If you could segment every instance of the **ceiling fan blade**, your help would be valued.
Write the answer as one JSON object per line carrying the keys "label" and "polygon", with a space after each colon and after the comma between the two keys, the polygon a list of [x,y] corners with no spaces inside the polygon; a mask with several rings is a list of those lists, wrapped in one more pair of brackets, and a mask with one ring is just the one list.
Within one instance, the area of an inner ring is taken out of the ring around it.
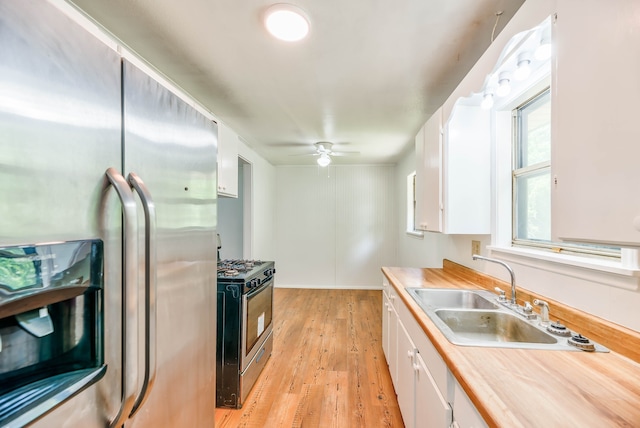
{"label": "ceiling fan blade", "polygon": [[300,156],[319,156],[319,153],[303,153],[301,154],[289,154],[289,156],[299,157]]}
{"label": "ceiling fan blade", "polygon": [[357,155],[361,153],[357,151],[342,151],[340,152],[332,152],[328,154],[331,156],[346,156]]}

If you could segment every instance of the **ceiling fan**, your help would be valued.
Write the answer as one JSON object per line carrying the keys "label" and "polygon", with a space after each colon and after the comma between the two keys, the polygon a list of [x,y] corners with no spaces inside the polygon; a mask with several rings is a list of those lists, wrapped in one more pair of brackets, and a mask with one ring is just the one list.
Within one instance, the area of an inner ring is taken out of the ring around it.
{"label": "ceiling fan", "polygon": [[331,156],[346,156],[361,153],[356,151],[341,151],[337,152],[332,150],[333,143],[329,142],[315,142],[314,145],[317,151],[314,153],[303,154],[302,156],[318,156],[317,162],[319,166],[324,167],[328,166],[331,162]]}

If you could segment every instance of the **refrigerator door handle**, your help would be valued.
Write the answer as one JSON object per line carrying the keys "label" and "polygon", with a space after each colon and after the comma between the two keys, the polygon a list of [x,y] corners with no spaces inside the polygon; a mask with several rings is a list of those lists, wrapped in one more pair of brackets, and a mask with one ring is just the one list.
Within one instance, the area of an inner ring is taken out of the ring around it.
{"label": "refrigerator door handle", "polygon": [[135,401],[138,384],[138,287],[137,280],[138,276],[137,263],[138,252],[137,247],[137,213],[136,202],[130,187],[124,177],[114,168],[107,168],[106,177],[117,193],[122,204],[123,220],[123,292],[122,323],[122,390],[121,405],[118,413],[109,424],[110,427],[121,427],[130,413]]}
{"label": "refrigerator door handle", "polygon": [[156,344],[157,332],[156,328],[157,322],[157,293],[156,246],[156,218],[155,205],[146,186],[139,176],[132,172],[128,176],[128,182],[139,196],[144,210],[145,220],[145,334],[145,374],[142,387],[131,412],[130,418],[140,409],[152,389],[156,373]]}

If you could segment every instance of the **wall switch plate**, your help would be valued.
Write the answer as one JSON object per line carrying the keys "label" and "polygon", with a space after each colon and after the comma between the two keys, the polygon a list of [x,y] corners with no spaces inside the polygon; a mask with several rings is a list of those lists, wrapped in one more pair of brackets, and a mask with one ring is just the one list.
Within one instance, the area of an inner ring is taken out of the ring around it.
{"label": "wall switch plate", "polygon": [[481,245],[480,241],[474,240],[472,240],[472,243],[471,250],[473,256],[475,254],[480,255],[480,245]]}

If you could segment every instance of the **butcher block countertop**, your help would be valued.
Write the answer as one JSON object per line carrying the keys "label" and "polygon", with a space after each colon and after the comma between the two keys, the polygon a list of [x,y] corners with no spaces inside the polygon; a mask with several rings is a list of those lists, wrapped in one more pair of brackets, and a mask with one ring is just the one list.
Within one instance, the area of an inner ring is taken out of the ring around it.
{"label": "butcher block countertop", "polygon": [[442,269],[383,267],[382,271],[445,361],[451,371],[489,426],[502,427],[640,427],[640,365],[637,361],[640,350],[640,334],[586,314],[518,287],[518,301],[539,298],[549,301],[551,320],[559,320],[568,327],[618,352],[601,353],[493,348],[457,346],[450,343],[406,291],[404,287],[492,289],[498,285],[510,295],[509,284],[446,260]]}

